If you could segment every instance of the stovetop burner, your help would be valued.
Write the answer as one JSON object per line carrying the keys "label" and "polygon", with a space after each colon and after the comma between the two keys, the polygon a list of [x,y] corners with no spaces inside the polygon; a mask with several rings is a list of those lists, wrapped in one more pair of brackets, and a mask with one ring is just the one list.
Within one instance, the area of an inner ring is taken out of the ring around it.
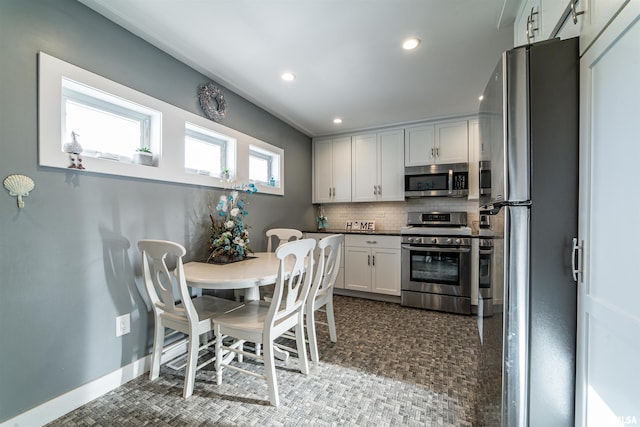
{"label": "stovetop burner", "polygon": [[404,235],[421,235],[444,236],[470,236],[472,233],[471,227],[467,227],[467,212],[430,212],[414,211],[408,213],[407,226],[401,228],[400,232]]}
{"label": "stovetop burner", "polygon": [[401,227],[400,232],[403,235],[420,235],[443,236],[472,236],[472,228],[464,226],[452,227],[440,227],[418,226],[404,226],[406,227]]}

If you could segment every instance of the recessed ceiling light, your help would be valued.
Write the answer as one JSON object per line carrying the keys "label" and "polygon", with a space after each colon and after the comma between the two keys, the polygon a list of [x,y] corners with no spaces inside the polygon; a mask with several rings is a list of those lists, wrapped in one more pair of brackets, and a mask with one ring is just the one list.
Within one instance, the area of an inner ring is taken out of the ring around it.
{"label": "recessed ceiling light", "polygon": [[478,100],[482,101],[484,97],[482,96],[484,95],[482,95],[478,97]]}
{"label": "recessed ceiling light", "polygon": [[406,40],[405,40],[402,45],[403,49],[407,50],[411,50],[414,49],[420,44],[421,40],[418,38],[410,38]]}
{"label": "recessed ceiling light", "polygon": [[295,79],[296,78],[295,74],[294,74],[290,72],[286,72],[281,75],[282,80],[287,81],[291,81]]}
{"label": "recessed ceiling light", "polygon": [[340,118],[335,118],[333,121],[333,123],[338,124],[342,123],[342,119]]}

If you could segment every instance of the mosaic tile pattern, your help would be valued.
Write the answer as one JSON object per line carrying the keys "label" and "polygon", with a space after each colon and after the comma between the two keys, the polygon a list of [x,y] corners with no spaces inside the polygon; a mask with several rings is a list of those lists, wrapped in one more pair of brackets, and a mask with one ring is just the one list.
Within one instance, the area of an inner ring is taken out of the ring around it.
{"label": "mosaic tile pattern", "polygon": [[[151,383],[145,374],[47,425],[51,426],[296,426],[304,425],[325,426],[436,426],[467,427],[485,425],[491,419],[483,408],[478,408],[476,393],[482,391],[478,369],[482,360],[477,325],[478,318],[402,307],[396,304],[335,295],[335,306],[338,342],[331,344],[326,327],[317,325],[321,362],[306,377],[298,371],[298,359],[293,355],[288,362],[276,361],[281,404],[277,409],[269,405],[266,382],[226,369],[221,386],[216,386],[212,364],[198,372],[193,396],[187,400],[182,400],[183,373],[163,366],[159,379]],[[246,361],[243,366],[259,371],[263,368],[258,363]]]}

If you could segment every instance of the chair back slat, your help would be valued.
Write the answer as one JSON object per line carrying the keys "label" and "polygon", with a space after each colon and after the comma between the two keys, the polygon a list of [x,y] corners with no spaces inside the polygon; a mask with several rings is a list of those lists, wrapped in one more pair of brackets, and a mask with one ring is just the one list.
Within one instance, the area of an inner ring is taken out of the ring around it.
{"label": "chair back slat", "polygon": [[345,237],[341,234],[336,234],[325,237],[318,242],[318,251],[315,274],[313,284],[309,294],[309,299],[312,301],[333,291],[334,286],[339,272],[342,255],[342,244]]}
{"label": "chair back slat", "polygon": [[[185,281],[182,258],[186,253],[185,247],[177,243],[161,240],[140,240],[138,246],[143,255],[143,273],[146,290],[155,310],[159,310],[162,316],[176,320],[185,321],[198,319],[197,313],[191,301],[191,296]],[[176,304],[181,301],[180,307]]]}
{"label": "chair back slat", "polygon": [[302,308],[310,290],[313,277],[313,250],[316,244],[315,239],[303,239],[283,244],[276,251],[276,255],[280,260],[279,270],[269,311],[265,324],[272,325],[281,323],[294,316],[302,316]]}

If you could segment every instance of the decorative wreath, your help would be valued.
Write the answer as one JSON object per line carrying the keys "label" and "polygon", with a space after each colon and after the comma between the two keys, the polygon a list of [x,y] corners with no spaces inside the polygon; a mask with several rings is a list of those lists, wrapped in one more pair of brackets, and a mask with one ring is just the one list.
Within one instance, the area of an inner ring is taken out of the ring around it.
{"label": "decorative wreath", "polygon": [[208,83],[200,85],[198,89],[198,96],[200,104],[206,116],[215,121],[219,121],[225,117],[226,113],[227,104],[221,89],[215,86],[212,82],[208,82]]}

